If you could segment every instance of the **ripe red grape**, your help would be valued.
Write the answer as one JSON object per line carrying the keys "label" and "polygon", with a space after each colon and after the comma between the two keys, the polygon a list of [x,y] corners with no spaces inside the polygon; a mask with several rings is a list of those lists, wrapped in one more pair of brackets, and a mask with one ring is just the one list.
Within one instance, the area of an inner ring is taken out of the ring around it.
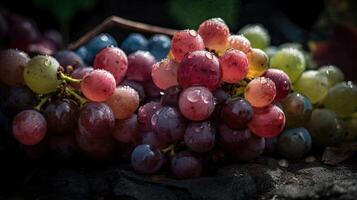
{"label": "ripe red grape", "polygon": [[276,90],[275,83],[271,80],[268,78],[262,77],[258,77],[249,82],[245,90],[245,91],[244,95],[246,100],[254,107],[259,107],[257,108],[265,107],[272,103],[276,95]]}
{"label": "ripe red grape", "polygon": [[285,125],[285,117],[284,113],[278,106],[274,105],[270,105],[270,106],[263,108],[254,108],[254,112],[252,120],[249,122],[248,126],[251,131],[258,136],[268,138],[274,137],[278,135],[284,129]]}
{"label": "ripe red grape", "polygon": [[178,84],[177,79],[177,73],[179,64],[175,61],[168,59],[164,59],[159,62],[153,65],[151,74],[153,82],[154,82],[156,86],[163,90],[165,90],[170,87],[174,86]]}
{"label": "ripe red grape", "polygon": [[125,76],[127,72],[128,68],[128,59],[125,53],[120,49],[116,47],[108,47],[103,49],[97,54],[93,63],[93,67],[96,69],[102,69],[106,70],[111,73],[114,77],[117,84],[119,84]]}
{"label": "ripe red grape", "polygon": [[137,116],[136,114],[133,114],[130,118],[122,120],[116,120],[114,129],[112,133],[112,134],[116,140],[117,139],[120,142],[127,143],[131,142],[135,142],[137,140],[139,129],[138,125]]}
{"label": "ripe red grape", "polygon": [[175,33],[172,39],[171,51],[176,61],[181,62],[181,61],[186,54],[197,50],[204,50],[205,46],[202,37],[194,30],[187,30],[189,29],[185,30],[179,31]]}
{"label": "ripe red grape", "polygon": [[231,48],[239,50],[247,54],[251,49],[251,45],[249,40],[242,35],[232,35],[228,37],[229,48]]}
{"label": "ripe red grape", "polygon": [[156,148],[146,144],[142,144],[142,145],[137,146],[132,153],[131,158],[131,162],[132,166],[135,170],[136,171],[143,174],[152,174],[160,170],[164,162],[164,156],[160,151],[160,150]]}
{"label": "ripe red grape", "polygon": [[45,119],[42,115],[42,114],[34,110],[25,110],[17,114],[13,120],[12,126],[12,130],[15,137],[21,144],[28,145],[34,145],[39,143],[45,136],[47,129],[47,124]]}
{"label": "ripe red grape", "polygon": [[171,161],[171,170],[172,172],[177,178],[182,179],[199,178],[197,177],[201,176],[203,166],[202,165],[202,161],[193,155],[192,153],[185,151],[186,152],[181,152],[177,154],[175,154]]}
{"label": "ripe red grape", "polygon": [[132,88],[128,86],[118,86],[115,90],[112,96],[110,96],[108,100],[106,102],[110,107],[112,109],[116,119],[125,119],[130,117],[136,110],[139,106],[139,96],[137,92]]}
{"label": "ripe red grape", "polygon": [[128,68],[127,75],[126,75],[128,80],[143,81],[147,81],[151,79],[151,75],[152,67],[155,63],[156,62],[154,57],[148,52],[144,51],[136,51],[128,56]]}
{"label": "ripe red grape", "polygon": [[[93,71],[93,68],[91,67],[80,67],[76,68],[71,74],[71,77],[75,79],[84,79],[82,78],[88,74]],[[76,83],[71,83],[71,86],[74,88],[79,90],[80,88],[80,84]]]}
{"label": "ripe red grape", "polygon": [[253,110],[250,104],[245,99],[238,97],[227,101],[223,106],[222,110],[221,111],[221,118],[225,124],[227,124],[230,128],[235,129],[243,129],[247,127],[247,125],[252,118],[253,116]]}
{"label": "ripe red grape", "polygon": [[186,146],[190,149],[195,152],[199,152],[199,153],[211,151],[210,150],[214,147],[215,143],[215,129],[211,123],[207,121],[205,122],[195,122],[188,124],[188,125],[185,132],[184,139]]}
{"label": "ripe red grape", "polygon": [[14,49],[8,49],[0,52],[0,68],[1,72],[0,81],[8,85],[23,84],[24,84],[24,79],[23,74],[24,68],[27,62],[30,60],[27,54],[21,51]]}
{"label": "ripe red grape", "polygon": [[152,130],[151,123],[151,118],[154,113],[159,109],[162,107],[160,103],[154,102],[149,102],[145,104],[138,109],[138,119],[137,119],[140,125],[141,130],[144,131],[150,131]]}
{"label": "ripe red grape", "polygon": [[181,62],[178,71],[178,81],[181,87],[186,88],[195,85],[204,86],[208,88],[209,90],[214,91],[219,85],[221,81],[222,73],[219,62],[218,58],[213,54],[209,52],[205,51],[195,51],[185,55],[185,56]]}
{"label": "ripe red grape", "polygon": [[248,60],[246,55],[241,51],[233,49],[231,49],[227,51],[219,58],[220,65],[222,69],[222,79],[224,82],[231,83],[236,83],[239,81],[244,79],[248,73]]}
{"label": "ripe red grape", "polygon": [[190,87],[186,89],[180,94],[179,101],[179,107],[182,114],[187,118],[194,121],[198,121],[206,119],[211,115],[214,110],[215,106],[215,102],[212,94],[207,88],[203,87],[199,87],[193,86],[195,87]]}
{"label": "ripe red grape", "polygon": [[81,89],[85,97],[92,101],[99,102],[107,100],[110,96],[112,96],[114,92],[116,87],[116,83],[114,78],[112,74],[104,70],[96,69],[84,76],[81,83]]}
{"label": "ripe red grape", "polygon": [[271,80],[275,83],[276,91],[276,95],[274,101],[277,102],[282,100],[288,95],[290,91],[292,86],[291,83],[289,76],[284,72],[282,70],[276,69],[268,69],[263,76],[270,79]]}

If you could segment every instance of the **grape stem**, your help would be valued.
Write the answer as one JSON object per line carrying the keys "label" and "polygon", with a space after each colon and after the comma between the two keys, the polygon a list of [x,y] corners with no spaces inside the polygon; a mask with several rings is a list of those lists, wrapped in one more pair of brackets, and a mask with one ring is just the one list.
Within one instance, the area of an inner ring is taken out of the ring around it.
{"label": "grape stem", "polygon": [[45,96],[41,98],[39,103],[34,107],[35,110],[40,111],[41,111],[42,106],[48,101],[50,97],[49,96]]}
{"label": "grape stem", "polygon": [[66,93],[72,96],[78,100],[80,104],[81,108],[87,101],[86,99],[82,97],[74,91],[71,89],[67,87],[66,86],[65,91]]}
{"label": "grape stem", "polygon": [[75,79],[71,77],[66,75],[62,72],[60,71],[59,73],[60,79],[66,81],[66,82],[77,83],[77,84],[81,83],[81,80],[79,79]]}
{"label": "grape stem", "polygon": [[172,156],[175,154],[175,146],[176,145],[172,144],[170,145],[161,151],[165,154],[169,152],[169,155]]}

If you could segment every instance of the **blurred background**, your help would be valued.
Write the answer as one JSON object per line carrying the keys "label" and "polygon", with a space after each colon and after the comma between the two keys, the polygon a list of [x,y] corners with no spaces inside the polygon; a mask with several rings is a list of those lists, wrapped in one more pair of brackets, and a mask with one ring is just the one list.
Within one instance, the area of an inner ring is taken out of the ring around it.
{"label": "blurred background", "polygon": [[[315,60],[318,65],[327,64],[335,64],[343,69],[350,79],[356,80],[357,46],[357,1],[353,0],[301,0],[297,1],[275,0],[166,0],[154,0],[150,1],[140,0],[32,0],[25,1],[14,0],[1,0],[0,5],[0,38],[1,46],[14,46],[14,41],[9,41],[11,34],[11,25],[18,23],[19,15],[30,20],[35,24],[40,33],[45,34],[51,29],[59,31],[61,35],[62,44],[60,48],[64,48],[69,43],[74,41],[100,23],[107,17],[113,15],[154,25],[178,29],[191,28],[196,29],[203,20],[213,17],[221,17],[229,25],[231,32],[235,33],[242,27],[248,24],[257,23],[262,24],[268,31],[271,37],[271,44],[277,46],[283,43],[292,42],[302,43],[305,49],[312,51]],[[107,31],[119,41],[123,39],[130,31],[114,28]],[[4,37],[6,30],[10,36]],[[1,21],[5,21],[9,24],[5,25]],[[32,33],[29,29],[27,34]]]}

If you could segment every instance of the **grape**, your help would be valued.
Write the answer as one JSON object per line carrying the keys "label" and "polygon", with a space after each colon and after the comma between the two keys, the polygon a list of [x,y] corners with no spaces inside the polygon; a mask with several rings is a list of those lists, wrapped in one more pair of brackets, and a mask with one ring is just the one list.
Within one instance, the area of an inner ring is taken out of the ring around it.
{"label": "grape", "polygon": [[43,94],[54,92],[57,88],[60,82],[57,78],[57,71],[59,68],[59,64],[53,57],[40,55],[32,58],[27,64],[24,70],[24,79],[26,84],[30,89],[36,93]]}
{"label": "grape", "polygon": [[40,38],[41,37],[39,31],[35,25],[29,21],[27,20],[22,19],[14,23],[10,22],[8,23],[11,25],[9,34],[10,38],[10,47],[12,48],[16,48],[24,51],[28,50],[29,45],[32,43],[37,42]]}
{"label": "grape", "polygon": [[218,134],[217,136],[218,142],[224,150],[225,149],[229,154],[229,150],[231,150],[235,148],[243,143],[250,138],[252,134],[248,128],[247,129],[235,130],[237,129],[232,129],[224,123],[220,123],[218,126]]}
{"label": "grape", "polygon": [[47,129],[46,125],[47,127],[46,121],[42,114],[34,110],[24,110],[15,116],[12,123],[12,131],[17,141],[25,145],[33,145],[37,144],[42,140],[44,139]]}
{"label": "grape", "polygon": [[33,108],[32,107],[36,102],[35,94],[27,87],[23,85],[14,85],[2,91],[1,98],[4,98],[1,103],[2,109],[8,116],[12,118],[15,115],[24,110]]}
{"label": "grape", "polygon": [[112,36],[107,33],[102,33],[97,36],[91,39],[85,46],[88,52],[88,63],[91,63],[98,52],[107,47],[113,46],[117,46],[117,42],[116,41]]}
{"label": "grape", "polygon": [[144,101],[146,97],[145,91],[142,83],[140,82],[128,80],[125,80],[121,82],[120,85],[124,86],[128,86],[132,88],[137,92],[139,96],[139,100],[140,102],[144,102]]}
{"label": "grape", "polygon": [[94,69],[102,69],[106,70],[111,73],[114,77],[117,84],[118,84],[122,81],[126,74],[128,69],[128,59],[125,54],[122,50],[116,47],[109,47],[102,49],[95,57],[93,65]]}
{"label": "grape", "polygon": [[277,137],[272,137],[274,138],[265,138],[265,146],[264,151],[263,153],[267,155],[271,155],[275,153],[277,147],[277,143],[278,141]]}
{"label": "grape", "polygon": [[275,54],[272,58],[270,64],[273,68],[276,68],[281,70],[285,72],[289,77],[292,83],[296,82],[297,81],[299,77],[305,69],[306,66],[304,57],[302,53],[298,50],[294,48],[284,48],[275,53]]}
{"label": "grape", "polygon": [[21,51],[13,49],[8,49],[6,50],[2,50],[0,53],[0,69],[2,74],[0,77],[0,81],[8,85],[23,84],[24,82],[23,71],[26,64],[29,60],[29,58],[27,54]]}
{"label": "grape", "polygon": [[167,144],[166,144],[159,140],[158,135],[153,132],[146,132],[142,134],[142,144],[147,144],[154,147],[159,149],[163,149],[167,147]]}
{"label": "grape", "polygon": [[90,55],[90,53],[89,53],[87,48],[85,46],[81,46],[80,48],[76,50],[76,54],[87,64],[91,64],[92,62],[92,60],[90,60],[94,58],[94,55]]}
{"label": "grape", "polygon": [[229,49],[230,48],[236,49],[245,53],[246,55],[251,49],[251,45],[248,39],[246,38],[242,35],[230,35],[228,38]]}
{"label": "grape", "polygon": [[44,32],[44,38],[45,38],[53,43],[56,47],[56,49],[58,49],[62,46],[63,42],[63,39],[61,33],[58,31],[53,29],[49,29]]}
{"label": "grape", "polygon": [[250,104],[245,100],[242,98],[238,97],[227,101],[223,106],[221,113],[221,118],[225,124],[226,123],[230,128],[235,129],[243,129],[247,127],[248,122],[252,119],[253,115],[253,110]]}
{"label": "grape", "polygon": [[309,99],[306,97],[298,93],[295,92],[290,94],[283,100],[281,104],[285,115],[286,117],[286,126],[289,127],[300,127],[306,125],[306,124],[310,119],[313,107]]}
{"label": "grape", "polygon": [[270,105],[270,106],[263,108],[254,108],[253,110],[254,112],[252,120],[249,122],[248,126],[251,131],[258,136],[268,138],[274,137],[278,135],[283,129],[285,126],[285,116],[283,111],[278,107],[274,105]]}
{"label": "grape", "polygon": [[151,123],[151,118],[154,113],[159,109],[162,107],[160,103],[154,102],[150,102],[145,104],[138,109],[138,121],[140,124],[142,130],[145,131],[150,131],[152,130]]}
{"label": "grape", "polygon": [[252,48],[251,50],[247,55],[249,65],[249,69],[247,77],[249,78],[253,78],[258,77],[264,74],[267,69],[268,69],[269,65],[269,58],[265,53],[265,52],[259,49]]}
{"label": "grape", "polygon": [[151,76],[152,67],[155,63],[156,62],[154,57],[148,52],[142,51],[136,51],[128,56],[128,64],[127,79],[129,80],[142,81],[146,81],[150,80]]}
{"label": "grape", "polygon": [[186,127],[186,122],[184,118],[183,118],[178,110],[174,108],[165,106],[156,111],[155,114],[152,115],[151,119],[151,123],[152,129],[157,135],[159,140],[165,143],[173,143],[183,139],[184,134]]}
{"label": "grape", "polygon": [[132,115],[132,116],[126,119],[122,120],[116,120],[114,129],[112,133],[112,134],[116,140],[117,139],[120,142],[127,143],[131,142],[135,142],[137,140],[139,128],[138,125],[137,115],[135,114]]}
{"label": "grape", "polygon": [[241,34],[247,38],[250,42],[252,47],[255,48],[262,49],[264,50],[268,45],[269,47],[270,39],[269,35],[267,31],[262,25],[258,24],[253,24],[255,25],[248,25],[242,28],[239,32]]}
{"label": "grape", "polygon": [[276,87],[274,82],[268,78],[262,77],[258,77],[249,82],[245,90],[244,96],[247,101],[254,107],[260,108],[265,107],[272,103],[276,95]]}
{"label": "grape", "polygon": [[182,179],[188,179],[197,178],[201,176],[203,166],[201,160],[196,157],[191,153],[189,152],[185,151],[174,155],[171,161],[171,170],[172,172],[177,178]]}
{"label": "grape", "polygon": [[51,152],[51,156],[58,159],[64,160],[72,158],[79,153],[79,147],[76,142],[75,138],[73,134],[69,134],[65,135],[51,135],[49,138],[49,148]]}
{"label": "grape", "polygon": [[182,114],[187,118],[193,121],[200,121],[206,119],[211,115],[214,110],[215,106],[215,102],[212,94],[207,88],[198,86],[193,86],[195,87],[190,87],[186,89],[180,94],[179,101],[179,107]]}
{"label": "grape", "polygon": [[81,82],[81,89],[85,97],[93,101],[99,102],[104,101],[111,97],[114,93],[115,92],[116,84],[115,80],[112,74],[107,71],[99,69],[96,69],[84,76]]}
{"label": "grape", "polygon": [[343,81],[344,79],[344,75],[342,71],[338,68],[336,66],[330,65],[326,65],[328,66],[324,66],[318,69],[318,71],[326,76],[328,80],[328,87],[330,88],[337,84],[338,83]]}
{"label": "grape", "polygon": [[136,110],[139,106],[139,96],[137,92],[135,90],[128,86],[120,86],[115,89],[115,90],[112,96],[110,96],[108,100],[106,102],[111,108],[112,109],[116,119],[125,119],[130,117]]}
{"label": "grape", "polygon": [[161,93],[161,92],[160,88],[157,87],[151,79],[150,80],[143,82],[143,84],[146,96],[150,98],[153,98],[160,97]]}
{"label": "grape", "polygon": [[328,82],[327,78],[316,71],[307,71],[303,72],[299,79],[295,82],[294,86],[294,90],[308,97],[313,104],[320,102],[327,96],[328,92]]}
{"label": "grape", "polygon": [[221,88],[219,88],[213,92],[213,94],[215,102],[215,108],[211,116],[212,119],[219,118],[220,114],[221,116],[221,111],[224,103],[230,98],[230,95],[225,91]]}
{"label": "grape", "polygon": [[173,86],[164,91],[164,93],[161,99],[161,104],[165,106],[169,106],[178,107],[178,103],[179,97],[181,90],[182,89],[178,86]]}
{"label": "grape", "polygon": [[164,161],[164,156],[160,151],[160,150],[156,148],[146,144],[142,144],[142,145],[137,146],[132,153],[131,158],[131,162],[132,166],[135,170],[136,171],[143,174],[152,174],[160,170],[163,165]]}
{"label": "grape", "polygon": [[81,57],[76,54],[75,52],[66,50],[62,50],[55,53],[53,56],[65,70],[66,70],[69,65],[75,69],[80,67],[84,67],[85,65]]}
{"label": "grape", "polygon": [[152,66],[152,70],[151,73],[152,79],[156,86],[163,90],[165,90],[170,87],[177,85],[178,85],[177,78],[177,73],[179,64],[176,62],[172,60],[168,59],[165,59],[158,62]]}
{"label": "grape", "polygon": [[228,43],[228,38],[230,34],[230,31],[228,27],[225,23],[221,18],[213,18],[205,21],[201,23],[198,29],[198,33],[203,39],[204,43],[207,49],[214,50],[220,54],[221,53],[225,53],[223,52],[227,49]]}
{"label": "grape", "polygon": [[45,118],[47,122],[47,129],[50,134],[69,134],[75,127],[75,122],[77,118],[77,114],[78,106],[73,100],[67,99],[58,99],[46,107],[43,113]]}
{"label": "grape", "polygon": [[283,70],[273,69],[269,69],[265,72],[264,77],[268,78],[274,82],[275,83],[276,91],[276,95],[274,99],[275,102],[278,102],[284,99],[289,93],[292,87],[291,82],[287,74],[282,71]]}
{"label": "grape", "polygon": [[170,50],[171,42],[170,38],[168,36],[160,34],[156,34],[150,38],[148,45],[150,53],[158,60],[164,59],[168,54]]}
{"label": "grape", "polygon": [[346,135],[345,128],[342,120],[338,118],[336,114],[332,111],[328,109],[314,109],[312,112],[311,118],[308,124],[308,129],[311,134],[313,141],[314,144],[321,146],[327,146],[337,144],[341,142],[345,139]]}
{"label": "grape", "polygon": [[[85,76],[94,70],[92,67],[81,67],[77,68],[71,73],[71,77],[75,79],[83,79],[84,75]],[[79,90],[80,88],[80,84],[78,83],[71,83],[71,86],[74,88]]]}
{"label": "grape", "polygon": [[185,88],[195,85],[206,86],[209,90],[213,91],[218,88],[220,84],[222,75],[222,69],[220,68],[219,61],[216,56],[209,52],[205,51],[195,51],[185,55],[185,56],[182,60],[178,69],[178,81],[180,85]]}
{"label": "grape", "polygon": [[278,142],[278,150],[281,155],[286,158],[291,159],[297,159],[301,158],[309,152],[311,148],[312,144],[312,140],[309,132],[304,128],[292,128],[294,129],[289,129],[284,131],[279,137]]}
{"label": "grape", "polygon": [[346,119],[345,121],[346,131],[347,129],[346,141],[357,141],[357,117],[353,117],[353,118]]}
{"label": "grape", "polygon": [[120,48],[127,54],[131,54],[132,53],[139,50],[146,51],[148,50],[148,42],[146,38],[141,34],[136,33],[132,33],[127,36],[121,44]]}
{"label": "grape", "polygon": [[329,89],[328,94],[325,99],[324,98],[323,104],[325,107],[330,109],[337,113],[340,117],[341,116],[345,117],[350,115],[355,111],[357,110],[357,87],[351,82],[340,82],[342,83],[337,83],[336,85]]}
{"label": "grape", "polygon": [[271,58],[278,52],[279,48],[275,46],[269,46],[265,49],[265,53],[269,56],[267,57]]}
{"label": "grape", "polygon": [[214,148],[215,142],[215,129],[211,123],[207,121],[205,122],[195,122],[188,124],[185,132],[184,139],[186,146],[190,149],[195,152],[200,152],[198,153],[207,152]]}
{"label": "grape", "polygon": [[82,135],[87,138],[105,138],[109,136],[113,130],[115,124],[115,120],[113,112],[108,105],[107,105],[103,103],[88,103],[84,105],[79,114],[78,124],[79,132]]}
{"label": "grape", "polygon": [[185,30],[179,31],[175,33],[172,39],[171,50],[171,52],[176,61],[181,62],[181,61],[187,53],[188,53],[199,50],[204,50],[205,46],[202,37],[194,30],[187,30],[189,29]]}
{"label": "grape", "polygon": [[246,55],[242,52],[238,50],[232,49],[231,49],[227,51],[219,58],[220,65],[222,69],[222,79],[224,82],[231,83],[236,83],[239,81],[244,79],[248,73],[248,60]]}

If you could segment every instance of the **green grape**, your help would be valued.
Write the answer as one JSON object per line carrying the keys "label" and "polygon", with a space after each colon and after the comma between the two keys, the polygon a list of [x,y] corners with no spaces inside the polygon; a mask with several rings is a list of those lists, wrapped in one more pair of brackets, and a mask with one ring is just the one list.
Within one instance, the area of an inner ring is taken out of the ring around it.
{"label": "green grape", "polygon": [[301,51],[298,50],[294,48],[286,48],[279,50],[272,58],[270,64],[273,68],[275,68],[283,70],[289,77],[293,84],[298,78],[305,69],[306,65],[304,56]]}
{"label": "green grape", "polygon": [[342,71],[338,68],[337,67],[332,65],[327,65],[329,66],[322,66],[322,67],[318,69],[318,71],[326,76],[328,80],[328,84],[329,88],[330,88],[337,84],[338,83],[343,81],[344,79],[344,75]]}
{"label": "green grape", "polygon": [[294,90],[308,97],[313,104],[321,102],[326,96],[328,93],[328,82],[327,78],[316,71],[314,70],[311,70],[303,72],[299,79],[295,82],[294,86]]}
{"label": "green grape", "polygon": [[59,63],[52,57],[50,56],[46,56],[38,55],[40,56],[33,57],[27,64],[24,70],[24,79],[26,84],[30,89],[36,93],[41,94],[46,94],[55,91],[60,82],[57,78],[57,71],[59,67]]}
{"label": "green grape", "polygon": [[281,103],[284,113],[286,117],[286,127],[301,127],[305,125],[310,119],[313,107],[309,99],[303,95],[299,93],[294,92],[294,93],[289,94]]}
{"label": "green grape", "polygon": [[353,118],[349,118],[345,120],[345,124],[347,132],[346,139],[346,141],[352,141],[350,142],[355,141],[356,143],[357,139],[357,117],[351,117]]}
{"label": "green grape", "polygon": [[343,121],[332,111],[328,109],[314,109],[312,113],[311,118],[308,124],[308,130],[310,131],[313,141],[313,143],[318,145],[319,146],[327,146],[337,144],[341,142],[345,139],[346,135],[346,132]]}
{"label": "green grape", "polygon": [[296,159],[301,158],[310,151],[312,145],[312,141],[310,133],[305,128],[301,127],[299,128],[295,128],[286,130],[279,136],[277,145],[279,153],[284,157],[290,159]]}
{"label": "green grape", "polygon": [[356,111],[357,107],[357,87],[351,82],[341,82],[330,88],[328,94],[324,100],[323,105],[328,108],[334,111],[339,115],[343,117],[349,116],[351,114]]}
{"label": "green grape", "polygon": [[242,34],[250,41],[252,48],[257,48],[262,49],[264,50],[270,43],[270,37],[267,31],[262,25],[257,24],[255,25],[248,25],[242,28],[239,32],[241,34]]}
{"label": "green grape", "polygon": [[280,49],[293,48],[298,50],[302,52],[303,50],[302,44],[298,43],[291,42],[293,43],[284,43],[279,46]]}

